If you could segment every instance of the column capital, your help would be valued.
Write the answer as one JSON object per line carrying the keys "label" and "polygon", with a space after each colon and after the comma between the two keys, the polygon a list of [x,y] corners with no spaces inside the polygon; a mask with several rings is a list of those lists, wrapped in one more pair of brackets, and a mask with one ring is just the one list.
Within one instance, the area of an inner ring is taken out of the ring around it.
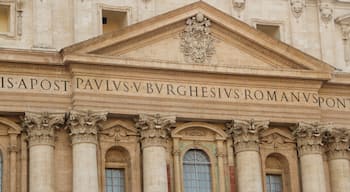
{"label": "column capital", "polygon": [[58,113],[38,112],[26,112],[22,122],[22,126],[25,132],[26,132],[30,147],[36,145],[54,145],[55,134],[54,129],[62,128],[64,126],[65,120],[65,114],[63,113]]}
{"label": "column capital", "polygon": [[330,160],[335,159],[349,159],[350,157],[350,129],[344,128],[333,128],[329,130],[326,140],[327,146],[327,151],[328,157]]}
{"label": "column capital", "polygon": [[311,123],[302,122],[298,123],[297,127],[293,132],[293,134],[297,141],[297,145],[299,154],[299,156],[301,156],[305,154],[322,154],[323,150],[324,143],[323,142],[323,136],[325,135],[327,128],[331,125],[329,124],[322,124],[318,122]]}
{"label": "column capital", "polygon": [[226,124],[226,130],[228,134],[232,136],[235,150],[236,153],[243,151],[259,151],[259,135],[262,130],[267,129],[269,125],[269,121],[244,120],[232,120],[231,122]]}
{"label": "column capital", "polygon": [[72,139],[72,144],[81,143],[97,143],[97,136],[98,132],[99,124],[101,121],[105,121],[107,118],[107,112],[99,112],[91,111],[87,110],[89,111],[71,111],[69,115],[68,124],[70,132],[70,135]]}
{"label": "column capital", "polygon": [[150,146],[159,146],[166,147],[166,144],[171,128],[175,127],[176,117],[171,115],[162,115],[158,114],[152,115],[144,114],[140,114],[138,120],[137,118],[136,126],[139,130],[141,134],[141,139],[140,137],[143,149],[144,148]]}

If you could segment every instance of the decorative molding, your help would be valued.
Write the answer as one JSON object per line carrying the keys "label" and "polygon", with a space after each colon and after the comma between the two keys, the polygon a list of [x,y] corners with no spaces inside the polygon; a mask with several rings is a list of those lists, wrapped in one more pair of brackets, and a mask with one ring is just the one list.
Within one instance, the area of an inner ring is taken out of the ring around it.
{"label": "decorative molding", "polygon": [[107,112],[82,111],[71,111],[69,115],[68,126],[70,131],[70,135],[72,139],[72,144],[83,143],[97,143],[97,136],[100,125],[99,123],[106,120],[107,118]]}
{"label": "decorative molding", "polygon": [[24,118],[22,122],[22,126],[27,134],[27,138],[29,142],[29,146],[40,145],[50,145],[54,146],[55,135],[55,131],[54,130],[59,128],[63,128],[65,121],[65,114],[63,113],[52,113],[44,112],[40,113],[26,112]]}
{"label": "decorative molding", "polygon": [[259,145],[260,139],[259,141],[260,132],[263,130],[267,129],[269,126],[269,121],[265,121],[245,120],[234,120],[226,124],[226,130],[228,134],[232,136],[233,140],[233,143],[235,150],[236,153],[243,151],[259,151]]}
{"label": "decorative molding", "polygon": [[327,146],[327,151],[328,157],[330,160],[335,159],[350,159],[350,129],[346,128],[334,128],[330,130],[329,129],[328,135],[326,140]]}
{"label": "decorative molding", "polygon": [[306,6],[305,0],[291,0],[290,5],[291,3],[291,8],[293,15],[297,18],[298,18],[302,15],[304,10]]}
{"label": "decorative molding", "polygon": [[140,114],[138,119],[136,122],[136,126],[139,130],[141,135],[141,140],[142,146],[143,148],[151,146],[159,146],[166,147],[167,141],[169,137],[170,132],[171,128],[175,127],[176,117],[174,116],[166,115],[168,116],[158,114],[152,115],[144,114]]}
{"label": "decorative molding", "polygon": [[322,154],[324,150],[323,145],[324,147],[324,144],[323,139],[327,132],[325,131],[329,128],[330,124],[321,124],[317,122],[313,123],[309,123],[301,122],[297,125],[297,128],[293,131],[293,135],[296,137],[299,156],[301,156],[305,154]]}
{"label": "decorative molding", "polygon": [[277,132],[274,132],[274,133],[266,135],[267,136],[262,136],[261,141],[261,142],[264,146],[268,146],[274,148],[290,148],[295,146],[295,141],[291,138],[289,138]]}
{"label": "decorative molding", "polygon": [[322,21],[326,24],[327,24],[332,20],[333,16],[333,9],[329,3],[321,3],[320,6],[320,16]]}
{"label": "decorative molding", "polygon": [[186,26],[184,30],[180,35],[180,48],[184,55],[187,62],[203,63],[211,61],[209,60],[215,52],[214,39],[211,34],[210,29],[211,21],[207,18],[201,13],[196,13],[198,14],[186,20]]}

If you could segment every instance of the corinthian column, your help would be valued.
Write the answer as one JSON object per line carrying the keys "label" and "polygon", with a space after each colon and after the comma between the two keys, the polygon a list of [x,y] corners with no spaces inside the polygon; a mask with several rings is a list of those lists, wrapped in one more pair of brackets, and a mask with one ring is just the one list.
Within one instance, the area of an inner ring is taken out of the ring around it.
{"label": "corinthian column", "polygon": [[297,140],[298,153],[300,160],[301,167],[302,187],[302,192],[326,192],[326,184],[325,173],[323,163],[323,159],[322,155],[323,151],[323,145],[322,138],[326,128],[322,125],[317,123],[299,123],[298,127],[293,133]]}
{"label": "corinthian column", "polygon": [[329,166],[330,170],[331,192],[345,192],[349,191],[350,187],[350,160],[349,162],[350,154],[350,147],[349,143],[350,137],[350,129],[332,129],[329,136],[327,140],[328,154]]}
{"label": "corinthian column", "polygon": [[238,188],[238,192],[263,192],[262,182],[261,161],[259,151],[259,134],[261,130],[268,128],[269,122],[267,121],[257,121],[251,120],[245,121],[239,120],[235,120],[226,125],[228,133],[232,136],[234,143],[234,147],[236,155],[237,171]]}
{"label": "corinthian column", "polygon": [[169,136],[170,129],[175,125],[175,116],[162,116],[158,114],[152,115],[141,114],[136,124],[136,126],[140,129],[141,137],[141,141],[143,153],[143,186],[144,192],[168,192],[167,179],[166,156],[166,148],[167,140]]}
{"label": "corinthian column", "polygon": [[97,140],[98,126],[100,121],[106,120],[107,116],[106,112],[77,111],[76,111],[72,111],[70,114],[68,123],[70,131],[70,135],[72,140],[73,150],[73,192],[99,192],[98,180],[97,159],[97,147],[96,149]]}
{"label": "corinthian column", "polygon": [[29,180],[30,192],[54,192],[54,145],[55,133],[54,129],[62,127],[64,123],[64,114],[35,113],[34,113],[25,113],[23,124],[22,124],[27,136],[29,143]]}

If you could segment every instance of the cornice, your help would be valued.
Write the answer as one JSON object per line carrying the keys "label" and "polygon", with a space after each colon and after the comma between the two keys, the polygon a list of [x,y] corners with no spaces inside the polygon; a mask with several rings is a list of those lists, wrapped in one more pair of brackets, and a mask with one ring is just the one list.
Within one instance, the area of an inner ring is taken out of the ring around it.
{"label": "cornice", "polygon": [[0,62],[13,63],[24,63],[33,64],[54,65],[63,65],[62,59],[62,55],[58,52],[56,51],[52,51],[21,49],[10,49],[0,48]]}
{"label": "cornice", "polygon": [[89,54],[73,54],[71,55],[67,55],[63,58],[63,62],[65,65],[74,64],[99,65],[138,68],[154,69],[163,70],[171,70],[191,72],[224,74],[241,75],[259,76],[266,77],[273,77],[303,79],[318,80],[327,81],[331,79],[333,73],[321,71],[303,70],[283,69],[268,70],[262,69],[230,67],[226,66],[215,66],[209,65],[201,66],[193,64],[187,63],[178,63],[165,61],[143,60],[118,58],[111,56],[105,56]]}

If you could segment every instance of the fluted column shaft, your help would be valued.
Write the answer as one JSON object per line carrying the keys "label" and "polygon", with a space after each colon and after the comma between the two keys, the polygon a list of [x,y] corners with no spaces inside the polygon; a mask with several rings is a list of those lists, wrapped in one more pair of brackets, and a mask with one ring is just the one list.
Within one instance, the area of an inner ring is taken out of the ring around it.
{"label": "fluted column shaft", "polygon": [[98,123],[103,120],[106,120],[107,113],[103,112],[79,111],[71,111],[68,123],[70,131],[70,135],[72,140],[73,150],[73,192],[99,192],[98,180],[97,156],[97,137],[99,125]]}
{"label": "fluted column shaft", "polygon": [[234,142],[234,147],[236,155],[236,168],[238,188],[238,192],[263,192],[261,161],[259,151],[259,134],[261,130],[268,128],[269,121],[256,121],[252,120],[248,121],[235,120],[227,124],[228,133],[232,135]]}
{"label": "fluted column shaft", "polygon": [[175,125],[175,116],[162,116],[158,114],[154,115],[149,115],[141,114],[136,124],[136,126],[140,129],[141,135],[141,141],[143,153],[143,186],[144,192],[167,192],[168,190],[167,174],[166,161],[166,147],[167,141],[169,134],[170,128]]}
{"label": "fluted column shaft", "polygon": [[325,172],[323,164],[323,155],[322,157],[323,150],[323,146],[322,137],[325,130],[322,125],[315,123],[316,124],[304,123],[299,123],[298,127],[293,133],[297,140],[299,158],[300,158],[301,171],[302,183],[302,192],[326,192],[326,185]]}
{"label": "fluted column shaft", "polygon": [[32,192],[54,192],[54,148],[55,128],[61,127],[64,123],[64,114],[35,113],[26,113],[23,123],[24,130],[27,132],[29,144],[29,186],[30,186],[29,191]]}
{"label": "fluted column shaft", "polygon": [[327,154],[328,156],[330,173],[331,191],[334,192],[345,192],[349,191],[350,187],[350,160],[349,162],[350,156],[349,146],[350,134],[350,129],[332,129],[330,132],[330,136],[327,140],[327,146],[328,150]]}

